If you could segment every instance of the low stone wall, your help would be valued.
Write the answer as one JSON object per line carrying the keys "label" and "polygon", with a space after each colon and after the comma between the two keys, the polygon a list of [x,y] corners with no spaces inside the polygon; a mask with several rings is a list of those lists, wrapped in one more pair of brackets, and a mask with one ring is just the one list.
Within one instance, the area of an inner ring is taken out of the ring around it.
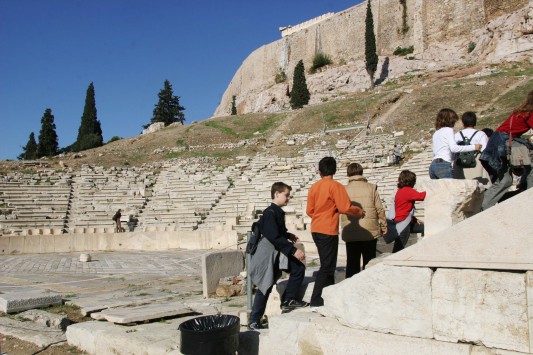
{"label": "low stone wall", "polygon": [[150,250],[187,249],[217,249],[236,248],[238,234],[234,231],[168,231],[166,232],[148,232],[114,233],[74,234],[18,236],[0,237],[0,255],[17,254],[27,254],[94,251]]}

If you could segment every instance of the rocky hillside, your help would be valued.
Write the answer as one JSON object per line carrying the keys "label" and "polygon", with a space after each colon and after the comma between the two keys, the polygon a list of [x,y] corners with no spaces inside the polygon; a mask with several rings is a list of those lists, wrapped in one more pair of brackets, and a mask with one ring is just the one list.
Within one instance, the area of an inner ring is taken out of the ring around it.
{"label": "rocky hillside", "polygon": [[[330,133],[324,131],[329,129],[366,126],[369,121],[373,131],[388,133],[404,131],[397,139],[402,143],[416,146],[429,141],[437,111],[444,107],[450,107],[459,112],[469,110],[478,111],[479,127],[496,127],[525,97],[527,92],[533,89],[533,67],[529,61],[487,65],[473,64],[463,65],[440,72],[416,72],[393,79],[371,91],[338,95],[333,99],[327,99],[299,110],[270,113],[253,113],[241,115],[220,117],[188,125],[169,127],[156,132],[120,140],[95,149],[37,161],[54,169],[78,169],[84,164],[107,166],[140,166],[144,164],[152,164],[174,158],[185,158],[208,159],[216,165],[236,164],[236,156],[255,155],[258,151],[280,156],[294,156],[302,153],[302,149],[328,146],[333,148],[339,140],[349,140],[362,132],[360,128]],[[0,174],[12,170],[33,170],[33,165],[17,161],[2,161],[0,165]]]}
{"label": "rocky hillside", "polygon": [[[457,67],[481,64],[489,65],[506,61],[530,61],[533,56],[533,0],[450,0],[446,1],[410,0],[403,2],[396,0],[374,0],[372,4],[380,63],[376,75],[380,83],[386,83],[407,75],[434,74],[450,71]],[[313,74],[307,73],[307,82],[311,95],[311,105],[341,98],[368,88],[370,84],[364,63],[364,25],[366,6],[365,2],[259,48],[249,55],[235,74],[215,112],[215,116],[223,116],[230,113],[232,97],[236,96],[237,109],[240,114],[255,112],[277,112],[288,110],[290,106],[287,92],[292,84],[293,69],[298,61],[302,59],[307,69],[311,67],[314,56],[320,52],[330,57],[333,63]],[[413,53],[403,56],[393,54],[397,47],[406,48],[413,47]],[[280,73],[285,74],[285,80],[280,80]]]}

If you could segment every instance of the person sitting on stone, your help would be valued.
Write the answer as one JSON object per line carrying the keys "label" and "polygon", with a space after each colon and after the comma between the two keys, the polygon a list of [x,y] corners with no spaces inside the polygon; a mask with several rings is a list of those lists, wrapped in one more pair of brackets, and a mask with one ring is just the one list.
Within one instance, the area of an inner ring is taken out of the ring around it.
{"label": "person sitting on stone", "polygon": [[[455,134],[455,140],[459,145],[466,137],[470,144],[481,144],[481,152],[485,149],[488,139],[487,135],[483,131],[475,129],[477,118],[475,112],[466,112],[461,115],[461,120],[464,128]],[[454,164],[453,169],[453,177],[456,179],[466,179],[479,181],[481,184],[486,185],[490,183],[490,179],[488,174],[479,161],[479,155],[476,156],[476,167],[463,167],[458,164]]]}
{"label": "person sitting on stone", "polygon": [[533,147],[526,139],[521,138],[522,135],[533,128],[533,90],[528,93],[526,100],[522,104],[515,108],[508,118],[497,128],[488,141],[486,149],[482,153],[480,159],[484,167],[494,179],[492,186],[485,193],[481,209],[485,210],[493,206],[501,200],[513,182],[513,173],[520,176],[519,191],[523,191],[533,187],[533,177],[531,165],[526,164],[521,169],[511,166],[508,155],[511,154],[512,149],[517,149],[520,145],[528,147],[530,155]]}
{"label": "person sitting on stone", "polygon": [[250,330],[262,329],[261,319],[264,314],[268,298],[274,285],[281,275],[281,270],[287,270],[290,274],[286,289],[281,298],[282,302],[281,309],[286,312],[297,308],[308,307],[308,303],[297,299],[299,291],[304,279],[305,271],[305,266],[302,261],[306,258],[304,252],[298,249],[293,244],[299,240],[294,234],[288,232],[285,223],[285,213],[281,207],[286,206],[289,201],[292,188],[283,182],[275,182],[271,188],[272,204],[263,211],[263,215],[259,222],[262,237],[258,244],[255,252],[252,256],[249,268],[250,279],[257,288],[248,324]]}
{"label": "person sitting on stone", "polygon": [[353,204],[359,204],[366,212],[364,220],[356,217],[341,215],[342,238],[345,242],[347,263],[346,266],[346,279],[360,272],[361,268],[361,255],[363,259],[362,269],[364,270],[369,261],[376,257],[377,238],[387,233],[387,227],[385,213],[376,185],[369,183],[363,175],[363,167],[357,163],[351,163],[347,168],[347,173],[349,181],[345,188]]}
{"label": "person sitting on stone", "polygon": [[416,182],[416,174],[408,170],[403,170],[400,174],[398,180],[398,189],[395,196],[394,203],[395,215],[394,219],[399,235],[396,239],[392,252],[395,253],[405,248],[411,233],[424,233],[424,224],[414,216],[415,210],[414,206],[416,201],[421,201],[425,200],[426,192],[419,192],[414,189]]}
{"label": "person sitting on stone", "polygon": [[481,149],[481,144],[476,144],[461,146],[456,144],[453,128],[458,119],[458,116],[456,112],[450,109],[445,108],[440,110],[437,115],[435,122],[435,127],[436,131],[433,135],[432,139],[433,143],[433,160],[430,165],[429,170],[429,175],[431,179],[435,179],[452,178],[452,165],[453,153],[468,152]]}

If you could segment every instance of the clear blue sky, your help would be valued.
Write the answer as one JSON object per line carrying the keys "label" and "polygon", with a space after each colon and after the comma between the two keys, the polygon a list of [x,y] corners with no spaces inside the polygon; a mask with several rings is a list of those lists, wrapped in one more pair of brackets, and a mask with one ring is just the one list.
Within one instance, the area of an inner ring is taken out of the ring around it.
{"label": "clear blue sky", "polygon": [[144,124],[149,123],[159,90],[163,88],[164,79],[168,79],[185,110],[186,124],[211,117],[232,77],[242,62],[253,50],[280,38],[279,26],[294,25],[328,12],[339,12],[355,5],[362,0],[298,0],[244,1],[198,0],[194,1],[156,0],[0,0],[0,159],[15,159],[27,142],[30,133],[34,132],[37,140],[41,126],[40,120],[46,108],[51,108],[54,116],[60,148],[75,142],[82,115],[87,88],[90,82],[94,83],[98,118],[101,123],[105,142],[114,136],[127,137],[138,135]]}

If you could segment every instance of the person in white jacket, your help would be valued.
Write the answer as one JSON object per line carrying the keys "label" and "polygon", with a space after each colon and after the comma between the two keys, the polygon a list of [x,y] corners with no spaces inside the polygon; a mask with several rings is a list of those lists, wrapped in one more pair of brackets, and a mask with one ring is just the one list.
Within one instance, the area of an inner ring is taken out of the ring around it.
{"label": "person in white jacket", "polygon": [[436,132],[433,135],[433,160],[430,165],[429,170],[430,179],[435,179],[452,178],[452,167],[453,153],[467,152],[481,149],[481,144],[464,145],[462,146],[457,144],[455,140],[453,127],[458,120],[458,116],[456,112],[451,109],[445,108],[439,111],[436,118],[435,125]]}

